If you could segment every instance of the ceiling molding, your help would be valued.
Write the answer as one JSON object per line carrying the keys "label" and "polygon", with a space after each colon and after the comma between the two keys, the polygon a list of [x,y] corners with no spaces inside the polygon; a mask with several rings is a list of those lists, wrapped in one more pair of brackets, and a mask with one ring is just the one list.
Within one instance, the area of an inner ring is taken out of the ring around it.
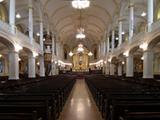
{"label": "ceiling molding", "polygon": [[[77,15],[78,14],[69,14],[71,15],[67,15],[57,20],[57,21],[59,21],[54,24],[55,26],[56,29],[58,25],[62,23],[60,22],[62,22],[69,18]],[[84,16],[91,17],[95,17],[93,18],[100,20],[98,21],[102,21],[101,22],[104,26],[108,26],[107,25],[103,19],[97,16],[90,14],[85,13]]]}

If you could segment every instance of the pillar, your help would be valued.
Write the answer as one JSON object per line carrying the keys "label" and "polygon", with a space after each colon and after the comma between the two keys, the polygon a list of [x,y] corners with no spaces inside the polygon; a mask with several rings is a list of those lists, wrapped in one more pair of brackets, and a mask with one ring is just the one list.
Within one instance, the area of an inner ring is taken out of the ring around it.
{"label": "pillar", "polygon": [[56,65],[54,60],[52,63],[52,75],[56,75]]}
{"label": "pillar", "polygon": [[28,25],[29,29],[29,37],[31,45],[33,42],[33,9],[32,0],[29,0],[29,4],[28,2],[29,6],[29,27]]}
{"label": "pillar", "polygon": [[5,57],[4,62],[5,62],[4,65],[5,68],[4,69],[5,77],[7,74],[7,77],[9,72],[7,71],[9,71],[8,69],[8,65],[9,61],[8,63],[8,57]]}
{"label": "pillar", "polygon": [[100,59],[101,55],[101,44],[99,44],[98,47],[98,59]]}
{"label": "pillar", "polygon": [[152,30],[152,26],[154,15],[154,4],[153,6],[154,2],[153,1],[155,0],[149,0],[147,1],[148,9],[148,32],[151,32]]}
{"label": "pillar", "polygon": [[109,53],[110,49],[110,40],[108,36],[107,38],[107,53]]}
{"label": "pillar", "polygon": [[44,60],[44,56],[39,56],[40,69],[40,77],[45,77],[45,69]]}
{"label": "pillar", "polygon": [[11,27],[11,31],[14,35],[15,33],[15,0],[10,0],[9,7],[9,23]]}
{"label": "pillar", "polygon": [[19,60],[18,62],[19,56],[18,52],[14,51],[10,51],[9,54],[9,79],[19,79]]}
{"label": "pillar", "polygon": [[119,41],[118,45],[120,46],[122,43],[122,20],[119,20]]}
{"label": "pillar", "polygon": [[118,65],[118,76],[122,76],[122,64],[120,62]]}
{"label": "pillar", "polygon": [[159,57],[155,57],[154,64],[154,74],[159,74],[160,70]]}
{"label": "pillar", "polygon": [[109,75],[109,62],[106,62],[106,68],[105,72],[106,70],[105,74],[108,75]]}
{"label": "pillar", "polygon": [[129,12],[130,10],[129,15],[129,42],[131,42],[133,36],[134,30],[134,4],[132,3],[130,3],[129,8]]}
{"label": "pillar", "polygon": [[115,73],[115,65],[112,63],[110,63],[110,75],[114,75]]}
{"label": "pillar", "polygon": [[42,52],[44,50],[43,45],[43,23],[44,22],[40,21],[40,45]]}
{"label": "pillar", "polygon": [[113,51],[115,44],[115,32],[116,31],[112,30],[112,51]]}
{"label": "pillar", "polygon": [[[40,67],[40,77],[45,77],[45,71],[44,58],[44,54],[42,53],[43,54],[39,57]],[[43,43],[43,24],[42,19],[41,17],[40,26],[40,43],[41,51],[44,52]]]}
{"label": "pillar", "polygon": [[54,37],[55,39],[53,32],[52,34],[52,62],[51,60],[52,66],[52,75],[56,75],[56,71],[54,70],[56,70],[55,61],[55,41]]}
{"label": "pillar", "polygon": [[133,55],[129,55],[126,59],[126,77],[133,77],[134,73],[133,68]]}
{"label": "pillar", "polygon": [[106,41],[104,41],[103,44],[103,53],[105,57],[106,51]]}
{"label": "pillar", "polygon": [[151,51],[147,50],[149,51],[144,51],[143,56],[144,57],[143,64],[143,78],[153,78],[153,51]]}
{"label": "pillar", "polygon": [[28,58],[28,77],[31,78],[35,78],[36,77],[35,68],[35,58],[31,53]]}

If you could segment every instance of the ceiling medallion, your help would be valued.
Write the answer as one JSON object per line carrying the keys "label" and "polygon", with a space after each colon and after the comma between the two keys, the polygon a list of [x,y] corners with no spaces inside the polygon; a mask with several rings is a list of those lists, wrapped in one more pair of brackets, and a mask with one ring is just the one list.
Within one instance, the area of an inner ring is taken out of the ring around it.
{"label": "ceiling medallion", "polygon": [[73,0],[72,3],[72,7],[76,9],[85,9],[89,7],[90,5],[90,1],[88,0]]}

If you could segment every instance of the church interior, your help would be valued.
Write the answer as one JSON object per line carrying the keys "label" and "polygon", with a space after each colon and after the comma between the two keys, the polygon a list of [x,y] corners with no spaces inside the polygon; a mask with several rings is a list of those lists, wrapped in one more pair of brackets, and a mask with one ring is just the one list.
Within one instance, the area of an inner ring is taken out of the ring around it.
{"label": "church interior", "polygon": [[0,0],[0,120],[160,120],[160,0]]}

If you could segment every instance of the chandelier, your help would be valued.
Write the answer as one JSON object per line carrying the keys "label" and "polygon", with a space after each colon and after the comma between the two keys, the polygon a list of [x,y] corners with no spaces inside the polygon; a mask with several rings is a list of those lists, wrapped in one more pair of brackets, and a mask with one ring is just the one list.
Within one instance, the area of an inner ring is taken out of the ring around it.
{"label": "chandelier", "polygon": [[90,1],[88,0],[73,0],[72,3],[72,7],[76,9],[84,9],[89,7],[90,5]]}
{"label": "chandelier", "polygon": [[73,56],[73,52],[70,51],[69,54],[69,56],[73,57],[71,56]]}
{"label": "chandelier", "polygon": [[94,53],[90,52],[89,51],[88,56],[92,56],[93,54]]}
{"label": "chandelier", "polygon": [[80,44],[79,43],[77,51],[79,52],[83,52],[84,50],[83,46],[84,45]]}
{"label": "chandelier", "polygon": [[78,32],[76,36],[77,39],[83,39],[87,36],[84,34],[84,28],[81,28],[77,30]]}

